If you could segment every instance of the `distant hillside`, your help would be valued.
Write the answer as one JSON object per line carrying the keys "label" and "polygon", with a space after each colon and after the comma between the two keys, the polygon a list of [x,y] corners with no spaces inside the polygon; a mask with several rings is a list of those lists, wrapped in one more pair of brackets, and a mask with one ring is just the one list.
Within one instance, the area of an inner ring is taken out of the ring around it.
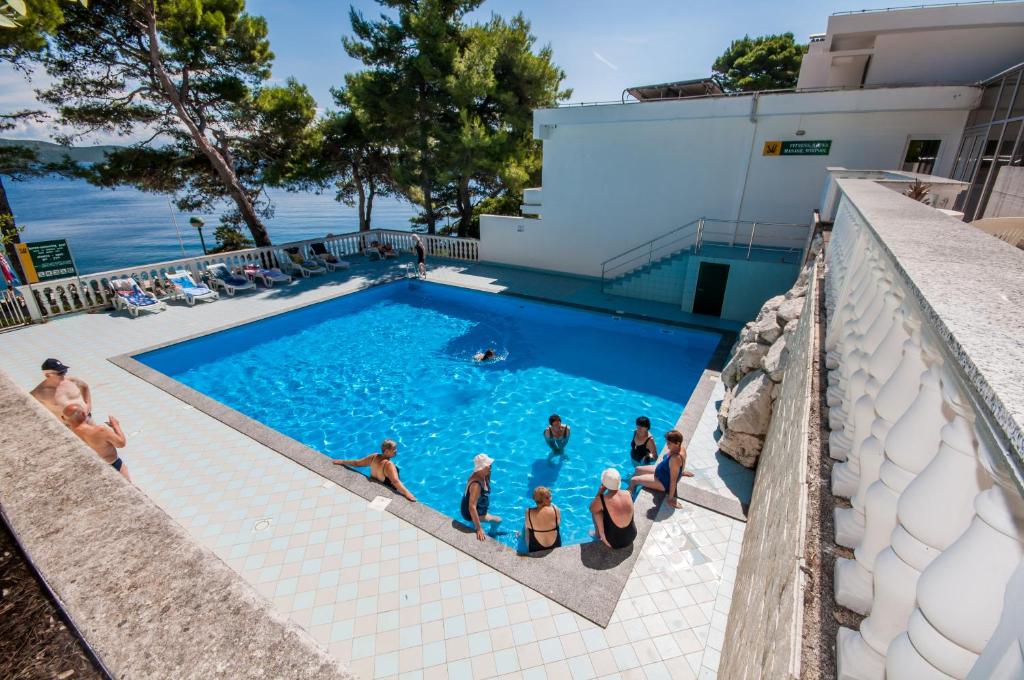
{"label": "distant hillside", "polygon": [[30,140],[16,140],[0,139],[0,146],[10,146],[15,145],[35,148],[41,162],[60,162],[66,154],[73,160],[84,163],[92,163],[101,162],[107,153],[124,147],[110,145],[79,147],[68,147],[44,141]]}

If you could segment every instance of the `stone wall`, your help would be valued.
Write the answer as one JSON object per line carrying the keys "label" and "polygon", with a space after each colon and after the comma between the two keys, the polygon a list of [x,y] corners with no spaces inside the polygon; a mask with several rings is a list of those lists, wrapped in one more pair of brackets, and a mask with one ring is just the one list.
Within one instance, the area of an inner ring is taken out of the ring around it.
{"label": "stone wall", "polygon": [[751,678],[788,678],[798,675],[802,604],[800,566],[805,531],[806,465],[812,362],[814,357],[817,287],[813,274],[801,313],[793,331],[787,334],[788,361],[759,461],[733,594],[718,677],[724,680],[745,680]]}
{"label": "stone wall", "polygon": [[0,509],[21,544],[62,607],[113,677],[185,678],[193,677],[321,679],[353,677],[304,631],[276,614],[268,603],[223,562],[198,544],[150,500],[105,463],[4,374],[0,372]]}

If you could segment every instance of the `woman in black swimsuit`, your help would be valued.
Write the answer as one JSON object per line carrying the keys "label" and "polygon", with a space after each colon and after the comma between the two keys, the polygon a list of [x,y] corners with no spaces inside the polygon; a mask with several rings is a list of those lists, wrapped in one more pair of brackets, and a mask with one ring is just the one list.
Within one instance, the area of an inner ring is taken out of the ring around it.
{"label": "woman in black swimsuit", "polygon": [[550,489],[539,485],[533,492],[533,497],[536,504],[535,508],[526,510],[525,524],[524,528],[527,539],[528,551],[532,553],[553,548],[561,547],[560,526],[560,509],[551,503],[552,499]]}
{"label": "woman in black swimsuit", "polygon": [[[607,468],[602,475],[602,484],[590,506],[597,536],[602,543],[613,550],[630,546],[636,538],[637,532],[634,519],[632,498],[629,493],[620,490],[622,476],[613,468]],[[628,515],[628,522],[624,527],[616,522],[616,516],[621,524]]]}
{"label": "woman in black swimsuit", "polygon": [[650,421],[648,417],[644,416],[640,416],[635,420],[636,428],[630,441],[630,455],[635,464],[643,464],[652,463],[657,460],[658,453],[654,438],[650,433]]}
{"label": "woman in black swimsuit", "polygon": [[333,464],[354,467],[370,467],[369,477],[379,482],[402,495],[411,502],[417,502],[416,498],[405,486],[399,478],[400,471],[397,465],[392,460],[397,454],[397,445],[395,441],[390,439],[385,439],[381,445],[381,452],[368,455],[360,459],[333,460]]}

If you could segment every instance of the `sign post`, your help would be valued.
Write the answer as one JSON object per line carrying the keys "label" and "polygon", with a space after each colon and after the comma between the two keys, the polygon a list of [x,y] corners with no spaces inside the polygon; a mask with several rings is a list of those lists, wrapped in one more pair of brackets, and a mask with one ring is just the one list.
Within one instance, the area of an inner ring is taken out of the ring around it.
{"label": "sign post", "polygon": [[797,141],[764,141],[762,155],[767,156],[829,156],[832,140],[801,140]]}
{"label": "sign post", "polygon": [[27,279],[26,283],[39,283],[62,278],[77,277],[77,272],[68,243],[65,239],[52,240],[28,243],[19,243],[15,245]]}
{"label": "sign post", "polygon": [[80,279],[67,240],[63,239],[55,239],[46,241],[16,244],[16,249],[26,278],[25,282],[33,298],[32,284],[73,277],[78,279],[77,291],[84,305],[84,296],[82,290],[82,283]]}

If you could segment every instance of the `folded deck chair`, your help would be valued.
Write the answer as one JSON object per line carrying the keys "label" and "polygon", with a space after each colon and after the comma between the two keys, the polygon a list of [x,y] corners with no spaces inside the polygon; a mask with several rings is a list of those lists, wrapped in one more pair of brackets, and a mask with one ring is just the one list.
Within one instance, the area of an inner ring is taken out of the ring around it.
{"label": "folded deck chair", "polygon": [[292,277],[282,272],[281,269],[275,268],[266,269],[257,264],[246,264],[243,268],[243,273],[251,280],[255,282],[261,282],[265,287],[270,288],[276,283],[291,283]]}
{"label": "folded deck chair", "polygon": [[191,275],[188,271],[180,270],[175,272],[166,274],[165,277],[172,286],[176,296],[184,298],[189,306],[193,306],[197,300],[201,300],[209,302],[219,299],[218,293],[203,285],[196,284]]}
{"label": "folded deck chair", "polygon": [[207,267],[210,282],[215,288],[222,289],[230,296],[234,296],[237,291],[244,290],[255,289],[255,284],[246,277],[234,274],[230,272],[226,264],[218,263]]}
{"label": "folded deck chair", "polygon": [[319,263],[329,271],[346,270],[350,268],[350,263],[329,252],[323,242],[311,243],[310,248],[312,253],[311,259]]}
{"label": "folded deck chair", "polygon": [[134,278],[112,279],[108,284],[112,294],[112,302],[115,310],[126,309],[133,317],[137,317],[141,311],[156,312],[164,311],[167,307],[164,302],[157,300],[155,296],[143,290]]}
{"label": "folded deck chair", "polygon": [[290,247],[284,249],[285,257],[281,259],[282,268],[296,275],[300,275],[306,277],[313,275],[326,273],[326,268],[318,262],[305,258],[300,252],[298,246]]}

